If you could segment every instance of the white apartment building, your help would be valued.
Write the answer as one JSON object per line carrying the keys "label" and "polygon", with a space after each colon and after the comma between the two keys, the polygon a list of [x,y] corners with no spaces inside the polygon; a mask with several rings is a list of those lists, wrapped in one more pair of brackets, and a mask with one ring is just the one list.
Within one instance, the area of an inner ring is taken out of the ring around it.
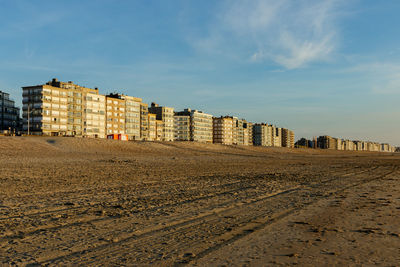
{"label": "white apartment building", "polygon": [[142,99],[140,98],[130,96],[122,95],[122,97],[121,98],[125,100],[125,132],[128,136],[129,140],[139,140],[141,139],[140,130],[140,119],[141,105]]}
{"label": "white apartment building", "polygon": [[91,93],[87,93],[85,97],[84,108],[84,127],[83,131],[85,136],[99,138],[105,138],[105,129],[106,129],[105,125],[106,117],[105,110],[106,112],[106,103],[104,95],[95,94]]}
{"label": "white apartment building", "polygon": [[233,119],[234,118],[226,116],[224,117],[220,116],[222,117],[214,117],[213,120],[213,142],[216,143],[228,145],[232,145],[233,143]]}
{"label": "white apartment building", "polygon": [[68,82],[61,82],[56,79],[54,79],[46,84],[40,85],[23,87],[23,130],[27,133],[32,134],[58,136],[56,135],[69,136],[84,136],[84,117],[83,112],[85,104],[85,98],[86,94],[98,94],[98,90],[84,87]]}
{"label": "white apartment building", "polygon": [[157,120],[161,120],[163,125],[163,134],[162,141],[174,141],[174,108],[168,107],[162,107],[155,103],[151,103],[151,106],[147,110],[151,113],[156,114],[156,118]]}

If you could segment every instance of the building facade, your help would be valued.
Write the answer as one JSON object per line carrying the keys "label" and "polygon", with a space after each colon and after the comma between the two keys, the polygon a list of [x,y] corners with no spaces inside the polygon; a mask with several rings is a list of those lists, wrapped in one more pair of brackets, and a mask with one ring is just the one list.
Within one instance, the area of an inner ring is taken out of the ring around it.
{"label": "building facade", "polygon": [[151,113],[148,113],[148,141],[155,141],[156,139],[157,132],[156,129],[156,115]]}
{"label": "building facade", "polygon": [[329,136],[321,136],[317,138],[317,147],[321,149],[337,149],[337,139]]}
{"label": "building facade", "polygon": [[140,139],[143,140],[148,141],[149,139],[149,119],[148,104],[142,102],[141,104],[140,102]]}
{"label": "building facade", "polygon": [[214,117],[213,120],[213,142],[215,143],[228,145],[232,145],[233,143],[233,118],[228,116],[223,117],[223,116],[219,117]]}
{"label": "building facade", "polygon": [[257,146],[270,146],[271,144],[271,140],[270,136],[269,131],[270,128],[268,124],[262,123],[255,123],[253,127],[253,135],[254,145]]}
{"label": "building facade", "polygon": [[174,139],[174,108],[168,107],[163,107],[153,102],[149,108],[150,109],[148,109],[150,113],[156,114],[156,118],[157,120],[161,120],[163,123],[163,134],[162,141],[173,141]]}
{"label": "building facade", "polygon": [[98,88],[92,89],[77,85],[71,82],[61,82],[56,79],[54,79],[46,84],[40,85],[23,87],[23,129],[26,133],[39,135],[85,136],[84,128],[85,122],[84,108],[86,105],[86,95],[98,95]]}
{"label": "building facade", "polygon": [[314,145],[312,140],[309,140],[305,138],[303,138],[299,139],[296,143],[295,141],[295,147],[298,148],[314,148]]}
{"label": "building facade", "polygon": [[0,132],[8,131],[9,132],[16,132],[20,130],[20,112],[19,108],[15,106],[15,102],[11,99],[10,100],[9,94],[4,92],[0,91]]}
{"label": "building facade", "polygon": [[106,126],[105,128],[106,116],[106,103],[104,95],[95,94],[91,93],[87,93],[85,97],[83,115],[84,113],[84,118],[83,132],[84,136],[98,138],[105,138]]}
{"label": "building facade", "polygon": [[276,127],[274,132],[273,141],[273,146],[276,147],[281,147],[282,145],[282,128],[280,128]]}
{"label": "building facade", "polygon": [[125,109],[125,100],[121,98],[121,95],[117,94],[110,94],[106,96],[106,131],[107,135],[114,134],[125,134],[125,116],[126,118]]}
{"label": "building facade", "polygon": [[248,145],[253,145],[253,123],[249,122],[246,122],[244,126],[247,130],[248,139],[247,141]]}
{"label": "building facade", "polygon": [[141,131],[141,125],[140,121],[141,115],[141,107],[142,99],[140,98],[130,96],[122,95],[121,98],[126,101],[125,102],[125,132],[128,136],[129,140],[141,140],[140,129]]}
{"label": "building facade", "polygon": [[190,119],[190,115],[176,115],[175,113],[174,118],[174,130],[175,128],[174,136],[174,140],[179,141],[191,141]]}
{"label": "building facade", "polygon": [[[288,129],[284,128],[283,127],[281,131],[282,135],[282,147],[294,148],[295,138],[294,132]],[[309,145],[307,144],[306,144],[307,146]],[[304,146],[304,141],[303,144]]]}
{"label": "building facade", "polygon": [[207,143],[213,143],[213,118],[211,114],[207,114],[197,110],[185,109],[184,111],[176,112],[174,117],[175,121],[175,134],[176,140],[187,141],[191,141]]}
{"label": "building facade", "polygon": [[159,141],[164,141],[164,122],[161,120],[157,120],[156,118],[156,139],[154,140]]}

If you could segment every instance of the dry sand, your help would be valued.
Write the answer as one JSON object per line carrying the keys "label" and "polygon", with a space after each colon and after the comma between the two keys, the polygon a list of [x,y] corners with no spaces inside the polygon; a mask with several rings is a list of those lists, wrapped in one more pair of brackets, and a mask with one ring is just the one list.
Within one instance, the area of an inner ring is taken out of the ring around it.
{"label": "dry sand", "polygon": [[69,138],[0,137],[0,265],[144,265],[247,266],[296,265],[307,266],[336,265],[370,265],[395,266],[400,264],[400,155],[385,153],[366,153],[251,147],[236,147],[190,143],[168,143],[126,142]]}

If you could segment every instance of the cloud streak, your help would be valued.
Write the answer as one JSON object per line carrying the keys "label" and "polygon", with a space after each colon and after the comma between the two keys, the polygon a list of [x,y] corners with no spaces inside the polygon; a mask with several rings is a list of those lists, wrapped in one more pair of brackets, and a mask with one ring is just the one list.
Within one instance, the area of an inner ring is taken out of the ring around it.
{"label": "cloud streak", "polygon": [[396,63],[375,62],[377,63],[366,63],[357,65],[343,70],[342,72],[352,74],[358,74],[363,76],[365,80],[369,81],[369,88],[367,87],[372,94],[379,95],[400,95],[400,65]]}
{"label": "cloud streak", "polygon": [[337,22],[341,15],[340,11],[343,5],[341,0],[320,0],[298,1],[282,0],[278,1],[272,0],[241,0],[237,1],[226,1],[221,6],[215,20],[211,24],[208,37],[196,41],[195,46],[207,52],[234,54],[241,59],[245,59],[254,62],[273,62],[288,69],[294,69],[306,66],[310,63],[329,60],[331,55],[338,47],[339,32]]}

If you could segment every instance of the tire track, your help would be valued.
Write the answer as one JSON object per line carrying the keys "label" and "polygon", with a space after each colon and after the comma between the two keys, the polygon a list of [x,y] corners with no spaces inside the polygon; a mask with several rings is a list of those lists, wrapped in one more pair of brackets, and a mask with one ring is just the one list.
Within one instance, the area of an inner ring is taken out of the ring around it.
{"label": "tire track", "polygon": [[[53,210],[34,213],[18,215],[7,217],[0,217],[0,221],[15,219],[23,219],[28,217],[46,215],[56,214],[60,212],[71,211],[75,211],[88,208],[99,207],[104,203],[104,201],[96,203],[82,206],[65,208]],[[215,187],[222,187],[243,183],[248,181],[239,180],[234,182],[222,184],[215,184],[209,185],[210,188]],[[269,173],[265,174],[258,174],[252,178],[261,179],[269,176],[272,174]],[[102,195],[97,194],[96,197],[102,199],[104,195],[113,195],[108,191]],[[159,193],[144,196],[150,198],[157,196],[164,195]],[[198,185],[200,186],[189,188],[194,191],[199,188],[204,189],[204,185]],[[121,186],[111,189],[118,189],[113,192],[121,193],[116,191],[119,189],[127,189],[127,186]],[[184,177],[184,179],[173,179],[167,181],[174,181],[191,180]],[[138,188],[135,184],[135,187],[131,189],[138,190],[145,188],[145,189],[149,189],[151,187],[146,187]],[[352,174],[363,173],[369,170],[364,170],[360,172],[355,172]],[[110,206],[115,205],[120,202],[115,202],[113,203],[109,203]],[[83,190],[79,190],[75,192],[80,194]],[[374,170],[379,167],[372,167],[371,170]],[[154,186],[154,188],[160,188],[158,184],[158,186]],[[171,193],[169,192],[163,194],[168,195]],[[236,179],[241,179],[244,177],[239,177]],[[152,184],[157,182],[155,181],[150,183]],[[166,183],[165,186],[171,186]],[[199,179],[197,177],[191,179]],[[338,175],[338,173],[331,173]],[[204,176],[200,177],[204,179]],[[104,187],[103,189],[109,189]],[[66,199],[65,202],[69,202]],[[44,209],[41,206],[40,209]],[[347,175],[341,175],[344,176],[349,176]],[[216,177],[211,177],[214,179]],[[187,188],[184,189],[187,191]],[[147,183],[143,183],[142,185]],[[141,199],[144,197],[140,197]],[[70,191],[74,192],[76,191]]]}
{"label": "tire track", "polygon": [[257,216],[252,218],[250,225],[253,224],[256,226],[243,227],[239,233],[234,235],[233,236],[214,246],[209,247],[198,253],[196,253],[194,257],[180,261],[174,263],[175,266],[180,266],[178,265],[192,263],[219,249],[236,241],[254,232],[262,229],[269,225],[287,217],[288,216],[304,208],[316,203],[321,200],[326,199],[332,196],[347,190],[376,180],[383,179],[397,171],[398,167],[394,166],[392,170],[382,175],[373,178],[365,179],[361,181],[344,187],[338,190],[332,191],[307,203],[301,204],[300,207],[296,208],[289,209],[271,218],[262,218],[262,216]]}
{"label": "tire track", "polygon": [[[111,247],[117,247],[128,242],[135,240],[140,240],[144,237],[153,235],[160,232],[169,231],[175,229],[175,232],[184,227],[191,227],[213,217],[216,213],[221,214],[222,212],[226,212],[231,209],[237,209],[241,206],[250,206],[258,202],[278,196],[288,194],[299,191],[300,187],[295,187],[297,188],[293,188],[267,196],[260,197],[247,202],[242,205],[231,207],[233,206],[217,211],[213,210],[211,214],[207,213],[199,217],[192,217],[191,219],[181,222],[179,221],[166,226],[162,227],[158,229],[153,229],[148,231],[141,234],[140,235],[141,231],[135,232],[124,238],[122,238],[117,242],[106,244],[87,250],[75,252],[70,254],[51,259],[48,259],[41,262],[42,264],[47,263],[52,263],[73,258],[80,255],[80,257],[84,254],[93,253],[105,249],[109,252]],[[320,186],[333,180],[337,180],[339,178],[334,178],[332,179],[328,179],[322,182]],[[314,185],[308,188],[302,190],[305,191],[313,187]],[[365,172],[370,170],[363,170],[360,174]],[[120,250],[120,248],[116,248],[116,252]]]}

